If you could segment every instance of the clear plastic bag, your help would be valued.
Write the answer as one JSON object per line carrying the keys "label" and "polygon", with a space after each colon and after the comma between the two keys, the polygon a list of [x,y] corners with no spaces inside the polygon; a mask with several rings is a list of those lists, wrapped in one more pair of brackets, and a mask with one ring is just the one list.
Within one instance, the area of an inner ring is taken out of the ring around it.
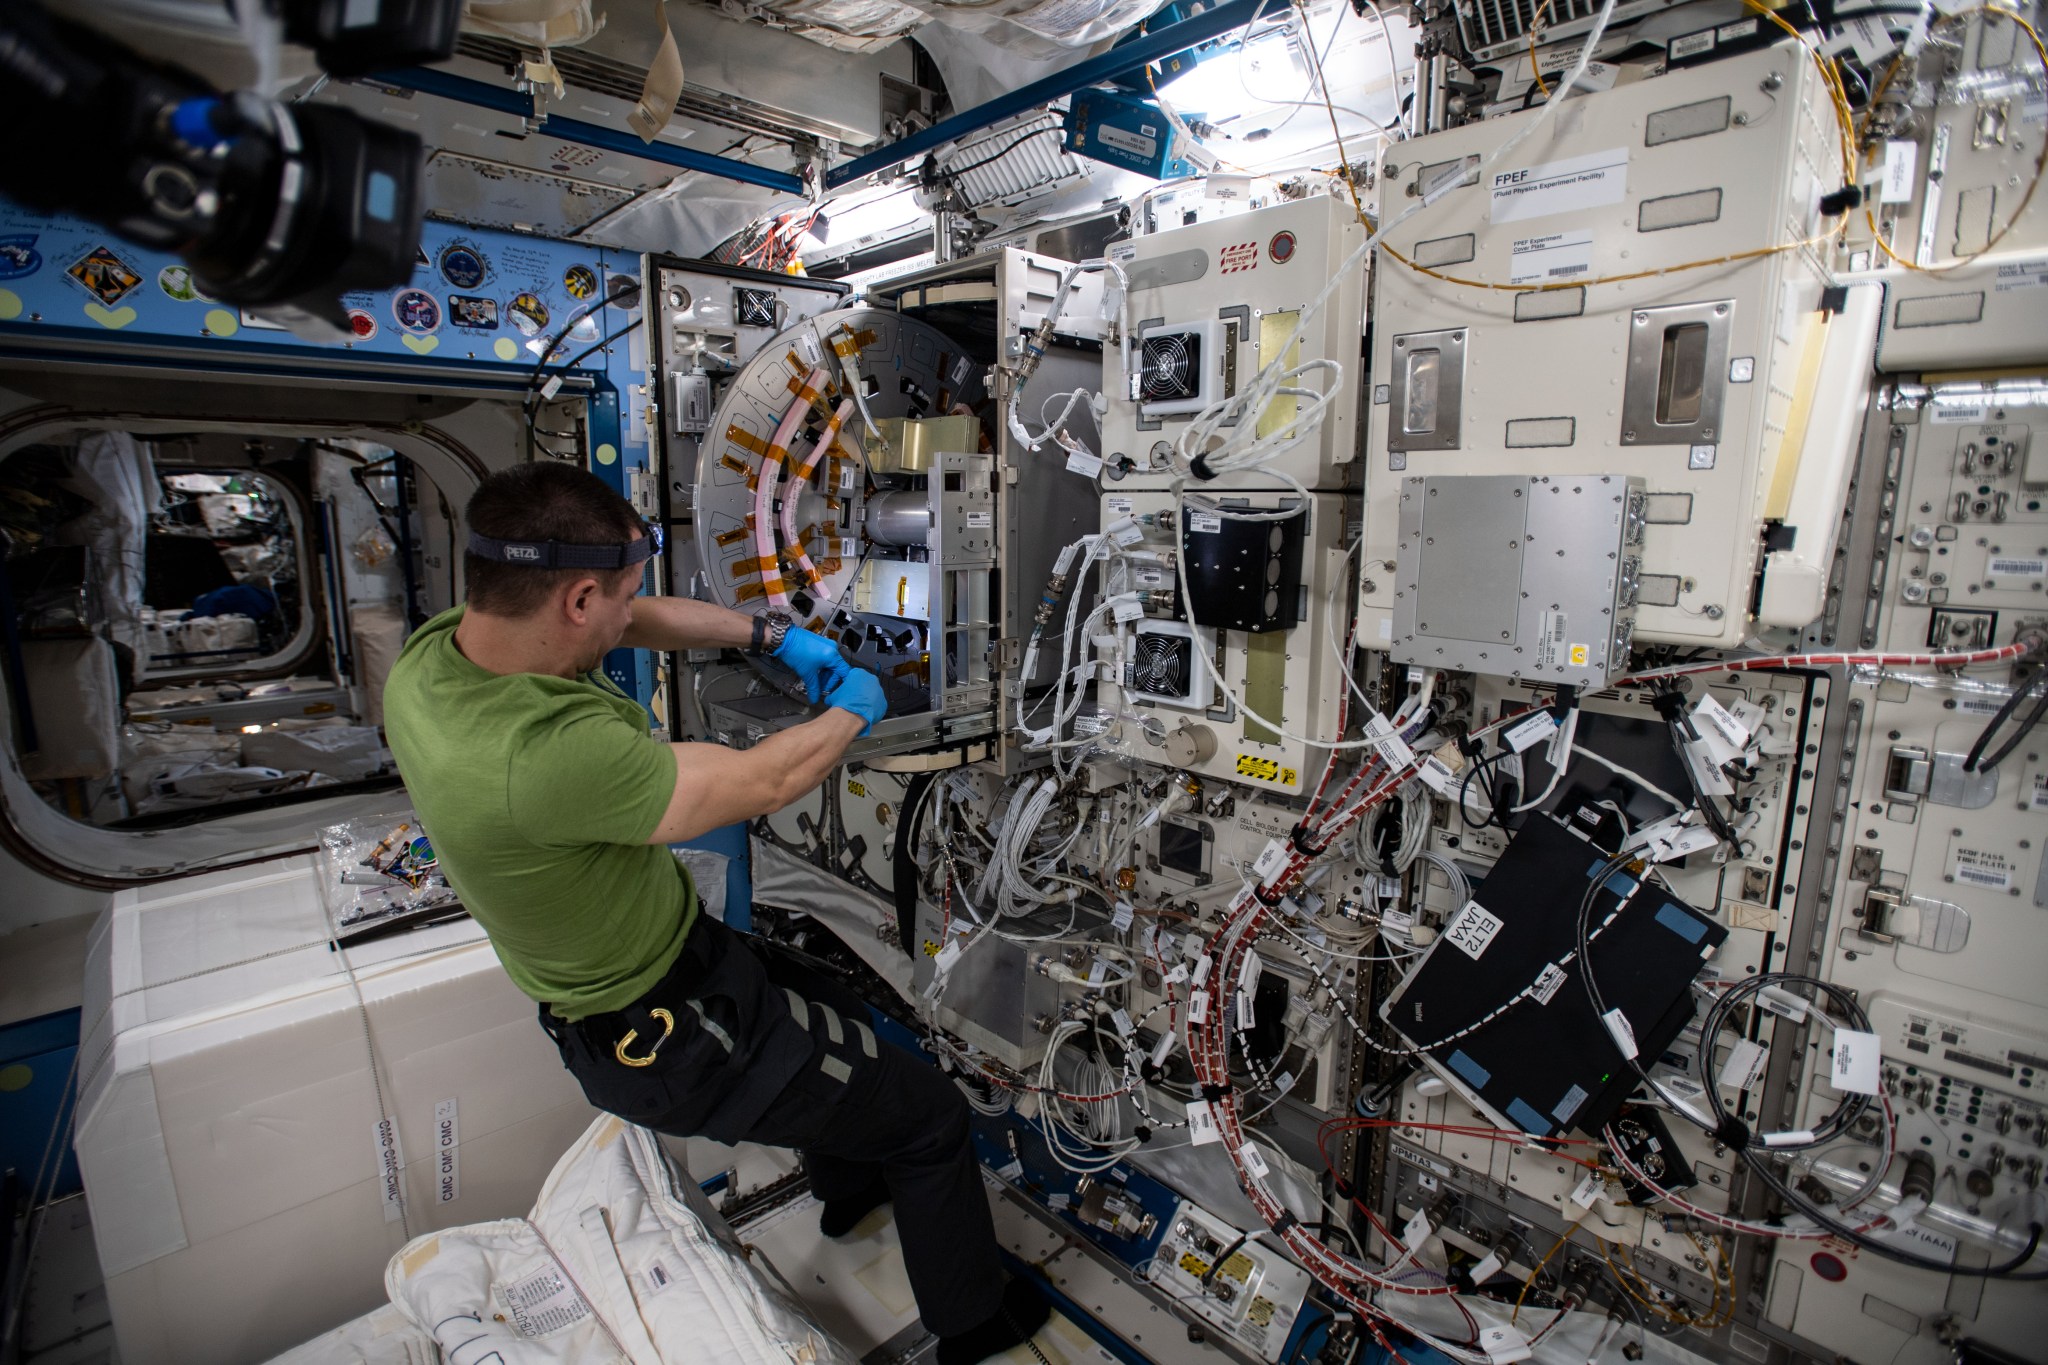
{"label": "clear plastic bag", "polygon": [[415,813],[407,810],[327,827],[321,831],[320,863],[323,895],[336,929],[346,930],[416,912],[456,907],[460,900],[442,872],[431,844]]}

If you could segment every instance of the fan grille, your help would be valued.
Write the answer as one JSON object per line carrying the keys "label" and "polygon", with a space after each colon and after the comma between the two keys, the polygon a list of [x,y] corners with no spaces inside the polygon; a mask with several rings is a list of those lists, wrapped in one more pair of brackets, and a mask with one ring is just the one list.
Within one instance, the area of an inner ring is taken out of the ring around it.
{"label": "fan grille", "polygon": [[1199,336],[1185,331],[1145,338],[1141,352],[1142,398],[1155,401],[1181,400],[1197,397],[1200,386],[1201,343]]}
{"label": "fan grille", "polygon": [[1160,635],[1141,635],[1136,639],[1132,670],[1133,689],[1149,695],[1184,698],[1189,694],[1192,660],[1192,642],[1184,637]]}

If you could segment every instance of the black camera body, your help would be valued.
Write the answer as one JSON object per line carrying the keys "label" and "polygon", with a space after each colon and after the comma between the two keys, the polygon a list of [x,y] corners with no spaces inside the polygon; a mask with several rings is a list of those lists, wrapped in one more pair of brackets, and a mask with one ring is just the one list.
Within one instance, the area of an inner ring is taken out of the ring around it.
{"label": "black camera body", "polygon": [[[283,104],[247,91],[225,96],[185,71],[145,59],[28,2],[0,7],[0,115],[28,133],[0,166],[0,192],[29,207],[87,217],[138,244],[181,255],[209,295],[299,326],[312,319],[342,327],[341,294],[403,285],[414,270],[422,215],[423,146],[417,136],[330,106]],[[453,50],[460,0],[420,4],[383,0],[365,11],[362,0],[287,0],[282,18],[286,38],[310,46],[330,74],[358,74],[373,67],[443,59]]]}

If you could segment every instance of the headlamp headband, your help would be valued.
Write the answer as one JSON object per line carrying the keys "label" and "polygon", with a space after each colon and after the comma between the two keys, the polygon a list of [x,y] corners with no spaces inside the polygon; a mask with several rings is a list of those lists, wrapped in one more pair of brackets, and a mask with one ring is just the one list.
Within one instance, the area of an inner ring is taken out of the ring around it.
{"label": "headlamp headband", "polygon": [[591,545],[552,541],[500,540],[471,531],[468,543],[469,553],[493,562],[543,569],[619,570],[643,563],[661,552],[663,539],[660,528],[643,522],[643,536],[622,544]]}

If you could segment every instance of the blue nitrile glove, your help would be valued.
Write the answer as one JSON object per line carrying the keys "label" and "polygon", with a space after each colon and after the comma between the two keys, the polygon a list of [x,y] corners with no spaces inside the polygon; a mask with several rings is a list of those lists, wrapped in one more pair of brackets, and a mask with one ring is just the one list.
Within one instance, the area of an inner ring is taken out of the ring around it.
{"label": "blue nitrile glove", "polygon": [[790,626],[772,656],[792,669],[804,683],[809,700],[815,703],[841,685],[853,671],[834,643],[815,633],[800,627]]}
{"label": "blue nitrile glove", "polygon": [[864,669],[848,669],[846,678],[824,698],[828,706],[847,710],[861,717],[866,722],[860,736],[866,736],[874,724],[885,717],[887,710],[887,704],[881,685],[874,674]]}

